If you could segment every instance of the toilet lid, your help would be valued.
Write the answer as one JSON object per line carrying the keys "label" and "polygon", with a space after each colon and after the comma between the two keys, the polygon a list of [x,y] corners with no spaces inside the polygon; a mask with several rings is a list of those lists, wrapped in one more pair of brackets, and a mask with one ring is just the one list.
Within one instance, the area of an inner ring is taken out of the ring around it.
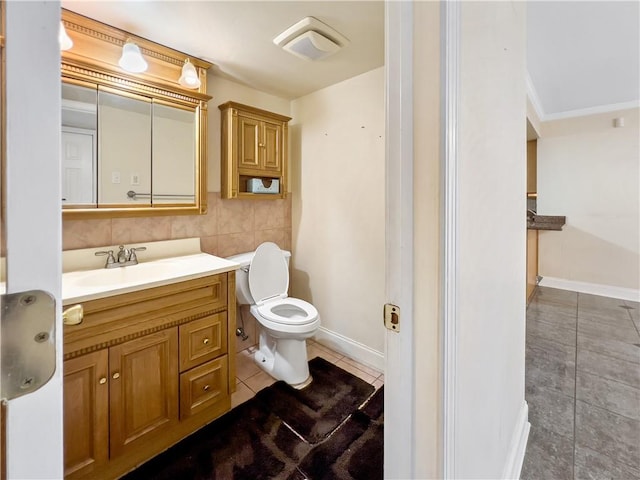
{"label": "toilet lid", "polygon": [[289,277],[287,262],[282,252],[278,246],[271,242],[265,242],[257,248],[251,262],[248,275],[248,281],[251,294],[257,305],[261,304],[270,298],[287,296]]}

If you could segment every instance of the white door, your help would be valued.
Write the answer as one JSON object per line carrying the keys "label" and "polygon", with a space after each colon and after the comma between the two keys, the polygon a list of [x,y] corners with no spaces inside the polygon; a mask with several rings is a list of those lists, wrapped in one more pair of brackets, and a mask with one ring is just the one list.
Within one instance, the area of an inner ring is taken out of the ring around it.
{"label": "white door", "polygon": [[81,204],[96,203],[95,186],[95,170],[96,166],[95,143],[95,132],[71,127],[62,127],[61,148],[62,176],[62,204]]}
{"label": "white door", "polygon": [[60,307],[61,274],[60,141],[60,56],[58,38],[60,3],[56,1],[44,2],[4,2],[5,16],[5,70],[4,85],[6,102],[3,106],[5,114],[6,143],[2,146],[6,156],[6,172],[2,181],[6,199],[5,212],[7,275],[6,289],[10,293],[41,289],[52,294],[56,302],[55,327],[56,369],[52,378],[39,390],[10,401],[7,408],[6,443],[7,479],[54,479],[63,477],[62,394],[62,333]]}

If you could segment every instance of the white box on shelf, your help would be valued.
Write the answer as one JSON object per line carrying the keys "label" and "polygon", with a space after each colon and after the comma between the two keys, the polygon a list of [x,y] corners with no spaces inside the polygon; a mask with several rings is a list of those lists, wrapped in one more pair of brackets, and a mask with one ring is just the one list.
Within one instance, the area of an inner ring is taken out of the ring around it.
{"label": "white box on shelf", "polygon": [[247,180],[247,192],[252,193],[256,193],[279,194],[279,179],[272,179],[252,178]]}

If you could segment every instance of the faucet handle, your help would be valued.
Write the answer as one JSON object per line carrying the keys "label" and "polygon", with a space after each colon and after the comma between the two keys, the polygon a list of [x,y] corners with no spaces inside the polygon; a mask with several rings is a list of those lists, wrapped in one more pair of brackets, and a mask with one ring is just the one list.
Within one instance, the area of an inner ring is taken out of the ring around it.
{"label": "faucet handle", "polygon": [[108,250],[110,251],[101,251],[95,252],[94,256],[103,256],[107,255],[108,257],[106,261],[106,267],[115,263],[116,262],[115,258],[113,254],[113,250]]}
{"label": "faucet handle", "polygon": [[134,261],[137,262],[137,257],[135,252],[138,251],[145,251],[147,248],[143,246],[141,247],[137,247],[131,248],[129,249],[130,253],[130,261]]}

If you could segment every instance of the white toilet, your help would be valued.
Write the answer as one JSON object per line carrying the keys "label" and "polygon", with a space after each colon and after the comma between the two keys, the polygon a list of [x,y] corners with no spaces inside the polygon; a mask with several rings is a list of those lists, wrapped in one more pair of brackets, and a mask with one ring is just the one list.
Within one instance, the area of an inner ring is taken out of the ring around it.
{"label": "white toilet", "polygon": [[288,263],[290,252],[283,251],[273,242],[264,242],[255,251],[232,256],[227,259],[240,264],[241,268],[236,271],[236,296],[240,305],[251,305],[250,311],[260,325],[259,349],[255,352],[254,359],[259,366],[276,379],[282,380],[296,388],[302,388],[311,382],[307,360],[306,339],[314,335],[320,325],[319,313],[313,305],[300,299],[288,297],[289,276]]}

